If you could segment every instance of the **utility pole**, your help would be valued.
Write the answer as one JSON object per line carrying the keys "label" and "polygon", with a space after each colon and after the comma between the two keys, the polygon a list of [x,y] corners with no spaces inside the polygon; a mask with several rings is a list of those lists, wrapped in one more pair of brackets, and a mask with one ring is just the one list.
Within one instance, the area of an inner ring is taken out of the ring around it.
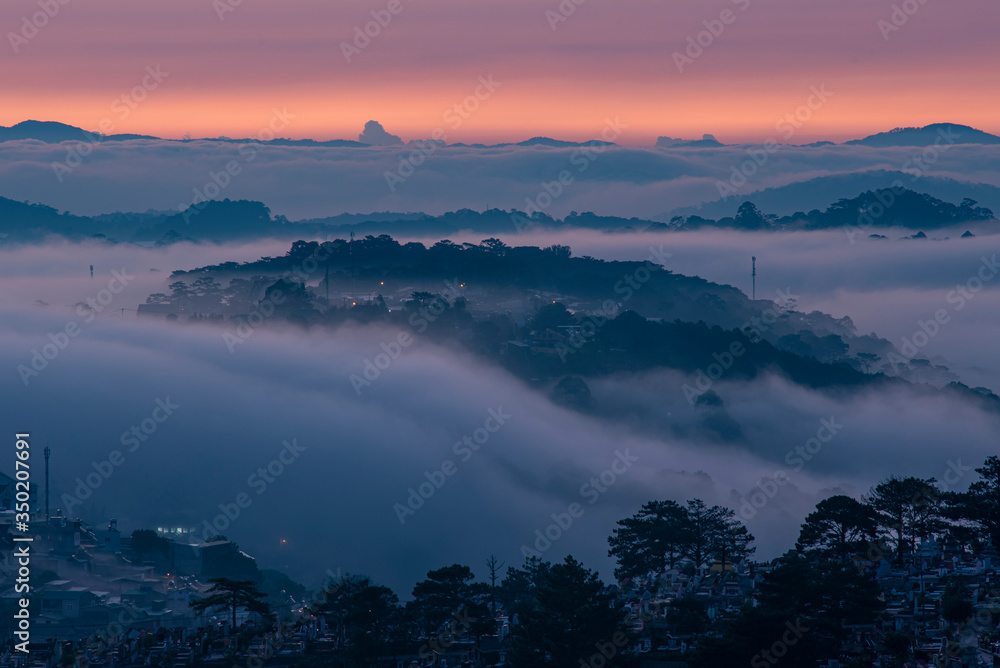
{"label": "utility pole", "polygon": [[752,255],[752,298],[755,302],[756,297],[755,296],[756,266],[756,257]]}
{"label": "utility pole", "polygon": [[50,501],[49,488],[49,463],[51,451],[50,447],[46,446],[43,451],[45,463],[45,506],[46,520],[50,520],[50,506],[49,499]]}

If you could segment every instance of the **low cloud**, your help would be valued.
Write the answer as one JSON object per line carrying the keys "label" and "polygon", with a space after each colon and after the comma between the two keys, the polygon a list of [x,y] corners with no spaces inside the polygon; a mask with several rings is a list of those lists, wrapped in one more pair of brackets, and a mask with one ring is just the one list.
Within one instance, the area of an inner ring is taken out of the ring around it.
{"label": "low cloud", "polygon": [[[491,552],[512,565],[520,562],[522,548],[572,502],[581,502],[581,487],[613,465],[620,451],[638,459],[544,554],[549,559],[571,553],[610,576],[605,540],[616,522],[652,498],[699,498],[736,507],[779,468],[789,471],[789,481],[747,521],[765,558],[787,549],[808,509],[832,490],[863,491],[889,473],[942,477],[953,459],[974,466],[995,449],[997,418],[955,401],[907,390],[885,393],[812,392],[769,375],[748,383],[720,379],[714,386],[726,415],[741,426],[739,441],[713,440],[701,427],[705,408],[690,406],[680,390],[685,378],[669,370],[590,380],[597,412],[590,416],[562,408],[498,368],[418,338],[359,397],[348,379],[398,334],[375,326],[306,331],[269,323],[231,355],[219,327],[142,322],[116,303],[90,323],[25,387],[16,371],[76,314],[71,304],[95,284],[58,266],[72,252],[110,266],[114,249],[86,245],[25,248],[1,254],[32,253],[17,270],[28,273],[29,259],[42,269],[4,286],[0,308],[0,385],[7,431],[29,431],[52,447],[56,504],[116,449],[126,461],[75,510],[92,522],[116,517],[127,530],[147,526],[202,526],[243,491],[254,500],[224,532],[267,565],[286,566],[297,578],[314,579],[327,568],[366,572],[404,592],[429,569],[458,561],[478,568]],[[393,508],[449,458],[458,462],[454,445],[483,425],[491,408],[511,417],[403,526]],[[179,247],[168,258],[159,251],[135,251],[135,268],[152,262],[197,265],[213,253],[223,258],[266,251],[265,247]],[[294,440],[303,450],[259,496],[248,480]],[[134,453],[121,436],[153,414],[158,399],[178,407]],[[844,427],[797,471],[787,459],[831,417]],[[154,285],[155,279],[136,278],[136,293],[123,292],[123,306]],[[25,303],[34,286],[49,297],[50,307]]]}
{"label": "low cloud", "polygon": [[[592,211],[603,215],[657,217],[676,208],[719,200],[718,182],[730,180],[732,168],[748,159],[747,146],[710,149],[611,147],[599,152],[570,148],[504,146],[495,148],[446,147],[422,156],[413,174],[391,191],[385,173],[395,173],[415,150],[412,146],[374,146],[363,148],[260,146],[253,151],[253,159],[237,144],[203,141],[183,143],[152,140],[99,143],[61,183],[51,165],[65,161],[73,143],[47,144],[30,140],[0,143],[0,195],[18,200],[35,201],[83,215],[120,211],[175,210],[191,201],[198,190],[235,159],[242,167],[217,198],[259,200],[291,220],[327,216],[345,212],[416,211],[437,214],[462,208],[523,208],[566,170],[575,178],[545,211],[560,218],[572,211]],[[897,170],[920,152],[912,147],[876,149],[862,146],[829,146],[825,147],[782,147],[751,177],[741,193],[829,175],[872,169]],[[926,174],[1000,186],[1000,177],[995,168],[1000,146],[957,145],[944,152]],[[830,192],[818,193],[816,207],[827,207]]]}

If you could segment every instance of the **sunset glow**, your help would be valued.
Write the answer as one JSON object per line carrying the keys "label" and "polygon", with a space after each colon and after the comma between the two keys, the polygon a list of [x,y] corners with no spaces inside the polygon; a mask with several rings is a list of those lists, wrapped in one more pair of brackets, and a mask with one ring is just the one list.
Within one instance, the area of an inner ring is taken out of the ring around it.
{"label": "sunset glow", "polygon": [[[842,140],[904,125],[957,122],[996,132],[1000,84],[994,27],[1000,12],[996,4],[966,0],[924,3],[899,30],[890,31],[892,6],[860,0],[803,3],[784,0],[725,2],[586,1],[563,20],[552,19],[559,3],[548,0],[461,3],[453,0],[402,1],[397,15],[389,15],[386,3],[361,1],[272,3],[247,0],[222,12],[208,0],[183,0],[150,7],[121,0],[68,3],[33,39],[2,56],[3,107],[0,124],[11,125],[24,119],[55,120],[95,130],[103,118],[115,119],[116,132],[179,136],[252,136],[277,106],[296,116],[285,135],[292,138],[354,139],[365,121],[375,118],[404,139],[426,138],[437,127],[449,129],[449,141],[486,142],[517,140],[540,134],[578,140],[594,137],[607,117],[619,117],[630,126],[620,143],[647,146],[659,135],[693,137],[709,132],[728,142],[764,141],[780,119],[803,103],[811,86],[826,86],[835,96],[801,133],[800,140]],[[140,83],[144,69],[152,64],[170,73],[168,79],[125,119],[112,112],[113,101]],[[450,129],[442,115],[473,93],[479,76],[492,76],[502,87],[458,129]],[[15,32],[37,3],[17,0],[0,7],[0,24]],[[947,51],[927,49],[929,42],[945,40],[952,45]],[[357,36],[367,25],[376,36],[367,41]],[[392,17],[383,28],[372,14]],[[717,18],[730,11],[728,26]],[[718,37],[707,31],[725,25]]]}

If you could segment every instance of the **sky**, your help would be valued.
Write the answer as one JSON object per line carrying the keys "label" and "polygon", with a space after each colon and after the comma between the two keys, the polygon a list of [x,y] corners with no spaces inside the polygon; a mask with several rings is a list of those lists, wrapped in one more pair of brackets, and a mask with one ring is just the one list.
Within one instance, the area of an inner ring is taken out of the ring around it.
{"label": "sky", "polygon": [[[585,155],[578,147],[443,148],[414,165],[414,147],[312,148],[150,140],[49,144],[30,140],[0,143],[0,196],[43,203],[79,214],[185,209],[213,185],[218,198],[259,200],[291,220],[350,212],[529,208],[566,172],[573,178],[539,210],[557,217],[575,211],[659,218],[715,200],[754,147],[651,148],[658,136],[697,138],[708,132],[727,144],[851,139],[898,127],[951,121],[1000,135],[996,26],[1000,5],[990,0],[62,0],[6,0],[0,4],[0,126],[29,119],[58,121],[103,132],[197,137],[355,139],[371,119],[399,138],[492,143],[543,135],[585,141],[615,126],[617,147]],[[480,572],[489,553],[513,566],[557,514],[582,498],[581,485],[627,452],[639,459],[544,556],[555,560],[571,552],[610,578],[605,539],[616,522],[652,498],[701,498],[740,510],[755,488],[786,466],[786,455],[815,435],[825,419],[844,424],[843,432],[747,521],[763,559],[778,555],[795,540],[799,523],[816,502],[832,493],[862,494],[888,473],[944,478],[954,459],[975,466],[996,449],[997,417],[970,403],[906,386],[873,392],[816,392],[771,375],[715,383],[724,407],[691,407],[681,388],[692,379],[666,369],[589,379],[599,412],[585,415],[553,404],[545,387],[529,387],[495,367],[419,338],[362,394],[350,382],[399,332],[368,325],[308,331],[269,323],[236,349],[228,350],[222,325],[167,326],[136,320],[133,309],[153,292],[164,292],[172,270],[284,253],[288,241],[153,248],[48,239],[30,247],[0,241],[0,395],[9,414],[54,447],[53,483],[63,507],[85,476],[126,444],[120,437],[164,402],[178,408],[70,513],[94,522],[116,517],[124,528],[201,525],[251,486],[249,477],[293,442],[304,448],[224,532],[262,562],[309,582],[332,570],[364,571],[402,592],[429,569],[460,561]],[[500,234],[509,244],[569,244],[577,254],[609,259],[645,259],[650,245],[666,244],[674,271],[748,289],[748,257],[758,257],[758,296],[792,292],[801,310],[820,309],[899,344],[939,308],[951,308],[950,292],[994,258],[1000,235],[984,224],[973,239],[956,239],[961,230],[931,230],[927,241],[847,239],[843,231],[746,235],[716,230],[672,235]],[[1000,211],[999,146],[960,144],[934,148],[859,146],[781,147],[736,188],[740,197],[768,187],[785,212],[818,207],[878,185],[923,156],[912,182],[955,202],[970,193]],[[1000,357],[995,344],[1000,285],[989,283],[923,350],[966,382],[1000,391]],[[402,523],[394,507],[452,456],[452,444],[483,425],[491,410],[511,418],[415,515]],[[110,285],[114,270],[130,276],[128,286],[91,322],[75,305]],[[713,441],[704,425],[721,415],[741,425],[739,441]],[[17,369],[64,340],[38,376],[25,381]],[[70,341],[59,337],[72,324],[81,332]]]}
{"label": "sky", "polygon": [[[1000,5],[989,0],[909,0],[670,0],[337,0],[173,0],[168,3],[127,0],[52,0],[51,18],[41,13],[39,0],[8,0],[0,5],[0,88],[3,98],[0,126],[28,119],[61,121],[95,131],[106,118],[116,132],[146,133],[175,139],[184,136],[256,136],[278,107],[295,116],[281,134],[296,138],[356,138],[366,121],[374,119],[404,139],[427,138],[440,127],[451,141],[506,141],[542,135],[581,140],[598,136],[607,118],[618,117],[630,127],[619,143],[649,146],[659,135],[692,138],[710,132],[725,142],[761,141],[774,133],[775,123],[812,101],[810,121],[795,140],[847,139],[897,127],[952,121],[1000,134],[995,108],[1000,94],[995,31]],[[356,36],[378,17],[386,25],[369,25],[369,41]],[[150,80],[147,67],[164,74]],[[819,102],[812,89],[828,92]]]}

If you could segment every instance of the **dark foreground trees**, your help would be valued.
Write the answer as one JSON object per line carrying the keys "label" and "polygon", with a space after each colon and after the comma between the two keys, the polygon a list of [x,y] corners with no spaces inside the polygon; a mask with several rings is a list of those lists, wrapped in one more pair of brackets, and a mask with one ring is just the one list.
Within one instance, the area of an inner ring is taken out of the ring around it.
{"label": "dark foreground trees", "polygon": [[675,566],[682,560],[687,560],[698,569],[713,560],[727,565],[742,560],[755,551],[750,545],[754,538],[730,509],[720,506],[706,506],[701,499],[691,499],[683,507],[673,501],[652,501],[647,503],[632,517],[621,520],[609,540],[609,555],[617,558],[618,566],[615,573],[618,578],[639,577],[652,573],[657,574]]}
{"label": "dark foreground trees", "polygon": [[810,555],[825,559],[847,562],[852,555],[864,554],[877,537],[879,518],[878,513],[871,507],[845,495],[835,495],[820,502],[813,513],[807,516],[802,526],[796,548]]}
{"label": "dark foreground trees", "polygon": [[879,597],[880,589],[871,574],[860,572],[852,566],[835,561],[816,562],[791,552],[782,563],[763,578],[760,586],[757,607],[746,607],[735,618],[723,623],[716,633],[701,639],[691,664],[695,668],[735,668],[749,665],[762,668],[780,660],[788,665],[808,666],[821,659],[836,655],[850,625],[871,623],[885,606]]}
{"label": "dark foreground trees", "polygon": [[625,636],[622,626],[624,612],[612,606],[614,597],[606,591],[596,572],[590,571],[570,556],[561,563],[533,569],[522,574],[530,581],[525,590],[525,604],[520,620],[514,631],[511,663],[522,668],[575,668],[582,662],[586,665],[592,655],[604,656],[607,666],[620,665],[620,651],[625,645]]}
{"label": "dark foreground trees", "polygon": [[210,580],[213,586],[208,590],[206,597],[194,601],[191,606],[194,610],[203,611],[214,608],[229,610],[231,614],[232,629],[236,630],[236,622],[237,610],[242,609],[259,614],[266,619],[270,619],[272,615],[270,607],[264,600],[266,595],[260,591],[257,584],[251,581],[233,580],[226,578],[214,578]]}

